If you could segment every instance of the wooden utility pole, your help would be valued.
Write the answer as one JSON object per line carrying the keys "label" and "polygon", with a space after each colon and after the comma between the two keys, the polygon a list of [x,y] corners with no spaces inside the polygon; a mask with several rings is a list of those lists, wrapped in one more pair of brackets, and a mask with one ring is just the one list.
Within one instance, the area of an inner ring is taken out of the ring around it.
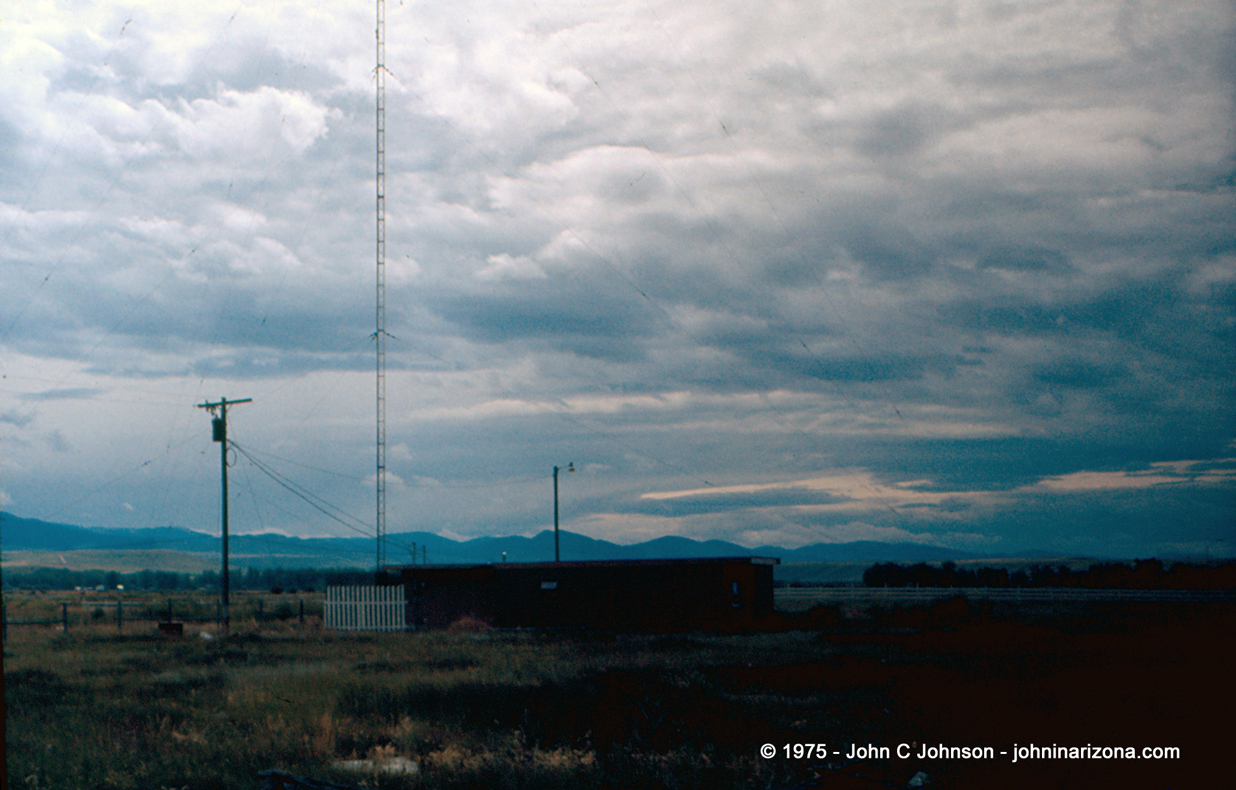
{"label": "wooden utility pole", "polygon": [[229,561],[227,446],[227,410],[229,406],[252,402],[251,398],[232,400],[221,398],[219,402],[199,404],[198,408],[208,409],[212,415],[212,440],[221,444],[222,509],[222,556],[221,579],[221,618],[224,630],[228,631],[230,624],[229,599],[230,588],[228,567]]}

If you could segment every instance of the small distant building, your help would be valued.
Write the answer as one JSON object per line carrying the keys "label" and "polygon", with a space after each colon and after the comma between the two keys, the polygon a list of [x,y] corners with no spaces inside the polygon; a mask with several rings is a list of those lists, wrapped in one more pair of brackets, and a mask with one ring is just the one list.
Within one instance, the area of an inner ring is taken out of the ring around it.
{"label": "small distant building", "polygon": [[405,585],[408,627],[443,628],[468,617],[499,627],[574,627],[636,632],[665,632],[698,630],[751,631],[773,614],[773,567],[779,559],[758,557],[728,557],[688,559],[397,566],[386,568],[388,583]]}

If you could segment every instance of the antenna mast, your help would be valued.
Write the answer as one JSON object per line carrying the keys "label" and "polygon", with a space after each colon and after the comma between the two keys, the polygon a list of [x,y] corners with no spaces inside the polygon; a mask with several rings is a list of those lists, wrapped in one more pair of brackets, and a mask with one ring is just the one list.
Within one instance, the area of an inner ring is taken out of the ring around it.
{"label": "antenna mast", "polygon": [[386,509],[386,491],[385,482],[386,460],[385,380],[385,183],[384,30],[384,0],[376,0],[376,271],[375,341],[376,345],[376,572],[380,572],[385,561]]}

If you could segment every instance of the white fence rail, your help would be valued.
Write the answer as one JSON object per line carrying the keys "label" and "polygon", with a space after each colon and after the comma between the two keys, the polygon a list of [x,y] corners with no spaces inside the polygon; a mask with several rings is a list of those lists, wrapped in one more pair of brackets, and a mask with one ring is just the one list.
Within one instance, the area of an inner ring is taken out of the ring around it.
{"label": "white fence rail", "polygon": [[324,625],[327,630],[353,631],[396,631],[405,629],[405,588],[401,585],[389,586],[328,586],[324,612]]}

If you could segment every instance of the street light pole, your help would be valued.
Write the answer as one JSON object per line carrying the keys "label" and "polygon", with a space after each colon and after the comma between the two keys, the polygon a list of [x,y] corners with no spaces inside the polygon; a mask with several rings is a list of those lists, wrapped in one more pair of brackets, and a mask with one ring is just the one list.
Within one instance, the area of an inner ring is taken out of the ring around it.
{"label": "street light pole", "polygon": [[[556,465],[553,468],[554,517],[554,539],[555,563],[560,562],[559,545],[559,514],[558,491],[558,474],[560,467]],[[570,473],[575,472],[572,461],[566,469]]]}

